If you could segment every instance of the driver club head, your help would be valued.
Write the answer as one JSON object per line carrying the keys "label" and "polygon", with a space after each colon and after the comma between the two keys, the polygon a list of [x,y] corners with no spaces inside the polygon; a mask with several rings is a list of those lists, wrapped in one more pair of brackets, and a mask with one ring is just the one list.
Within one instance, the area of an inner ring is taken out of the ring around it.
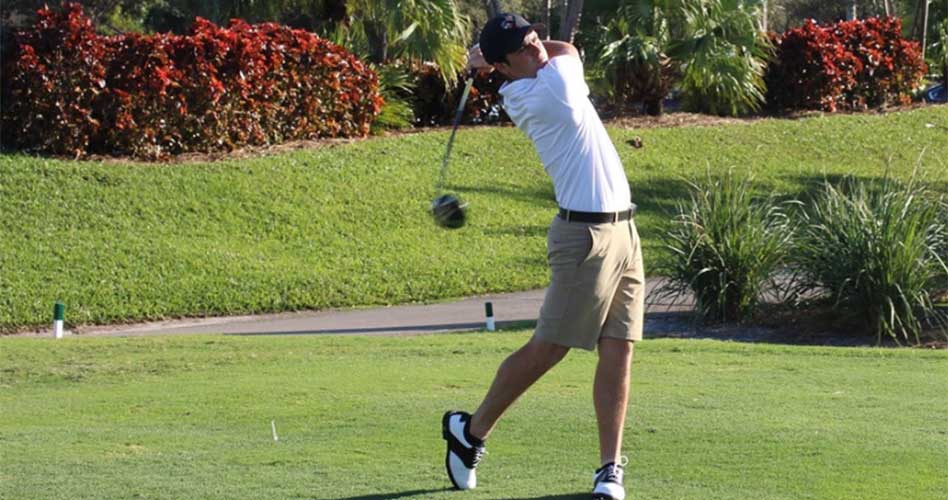
{"label": "driver club head", "polygon": [[437,225],[447,229],[456,229],[464,226],[466,222],[466,210],[467,204],[453,194],[445,194],[432,201],[430,211]]}

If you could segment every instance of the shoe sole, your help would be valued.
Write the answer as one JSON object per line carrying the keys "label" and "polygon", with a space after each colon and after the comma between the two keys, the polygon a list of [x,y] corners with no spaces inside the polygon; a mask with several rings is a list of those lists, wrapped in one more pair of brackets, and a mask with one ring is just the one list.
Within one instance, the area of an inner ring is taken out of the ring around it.
{"label": "shoe sole", "polygon": [[460,490],[462,489],[455,480],[451,472],[450,465],[450,454],[451,454],[449,441],[450,437],[449,427],[449,417],[456,412],[449,411],[444,414],[442,421],[442,436],[446,443],[445,466],[446,473],[455,489]]}

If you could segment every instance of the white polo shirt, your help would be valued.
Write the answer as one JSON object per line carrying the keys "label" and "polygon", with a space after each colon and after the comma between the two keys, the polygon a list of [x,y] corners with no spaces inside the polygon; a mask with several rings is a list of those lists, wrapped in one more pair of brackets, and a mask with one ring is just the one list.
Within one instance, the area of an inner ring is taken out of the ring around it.
{"label": "white polo shirt", "polygon": [[627,209],[632,205],[628,181],[615,148],[589,98],[589,89],[584,79],[582,63],[577,56],[561,55],[551,59],[537,74],[536,78],[525,78],[505,83],[499,90],[505,110],[517,127],[524,131],[534,144],[546,171],[552,179],[557,202],[561,208],[587,212],[613,212]]}

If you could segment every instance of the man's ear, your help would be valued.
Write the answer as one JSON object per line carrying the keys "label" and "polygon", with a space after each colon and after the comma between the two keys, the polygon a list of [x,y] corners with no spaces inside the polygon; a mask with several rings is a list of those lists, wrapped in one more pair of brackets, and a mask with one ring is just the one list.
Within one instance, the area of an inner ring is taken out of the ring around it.
{"label": "man's ear", "polygon": [[506,63],[501,62],[492,64],[493,68],[507,78],[511,78],[510,73],[510,66]]}

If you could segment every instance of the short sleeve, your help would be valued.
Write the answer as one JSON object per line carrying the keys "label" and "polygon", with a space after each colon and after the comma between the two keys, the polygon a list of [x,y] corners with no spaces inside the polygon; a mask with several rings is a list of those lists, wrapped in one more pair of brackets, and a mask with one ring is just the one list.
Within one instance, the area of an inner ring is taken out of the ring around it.
{"label": "short sleeve", "polygon": [[585,81],[582,62],[579,58],[571,55],[560,55],[549,60],[548,66],[541,71],[542,78],[552,93],[566,103],[574,103],[586,99],[589,94],[589,89]]}

